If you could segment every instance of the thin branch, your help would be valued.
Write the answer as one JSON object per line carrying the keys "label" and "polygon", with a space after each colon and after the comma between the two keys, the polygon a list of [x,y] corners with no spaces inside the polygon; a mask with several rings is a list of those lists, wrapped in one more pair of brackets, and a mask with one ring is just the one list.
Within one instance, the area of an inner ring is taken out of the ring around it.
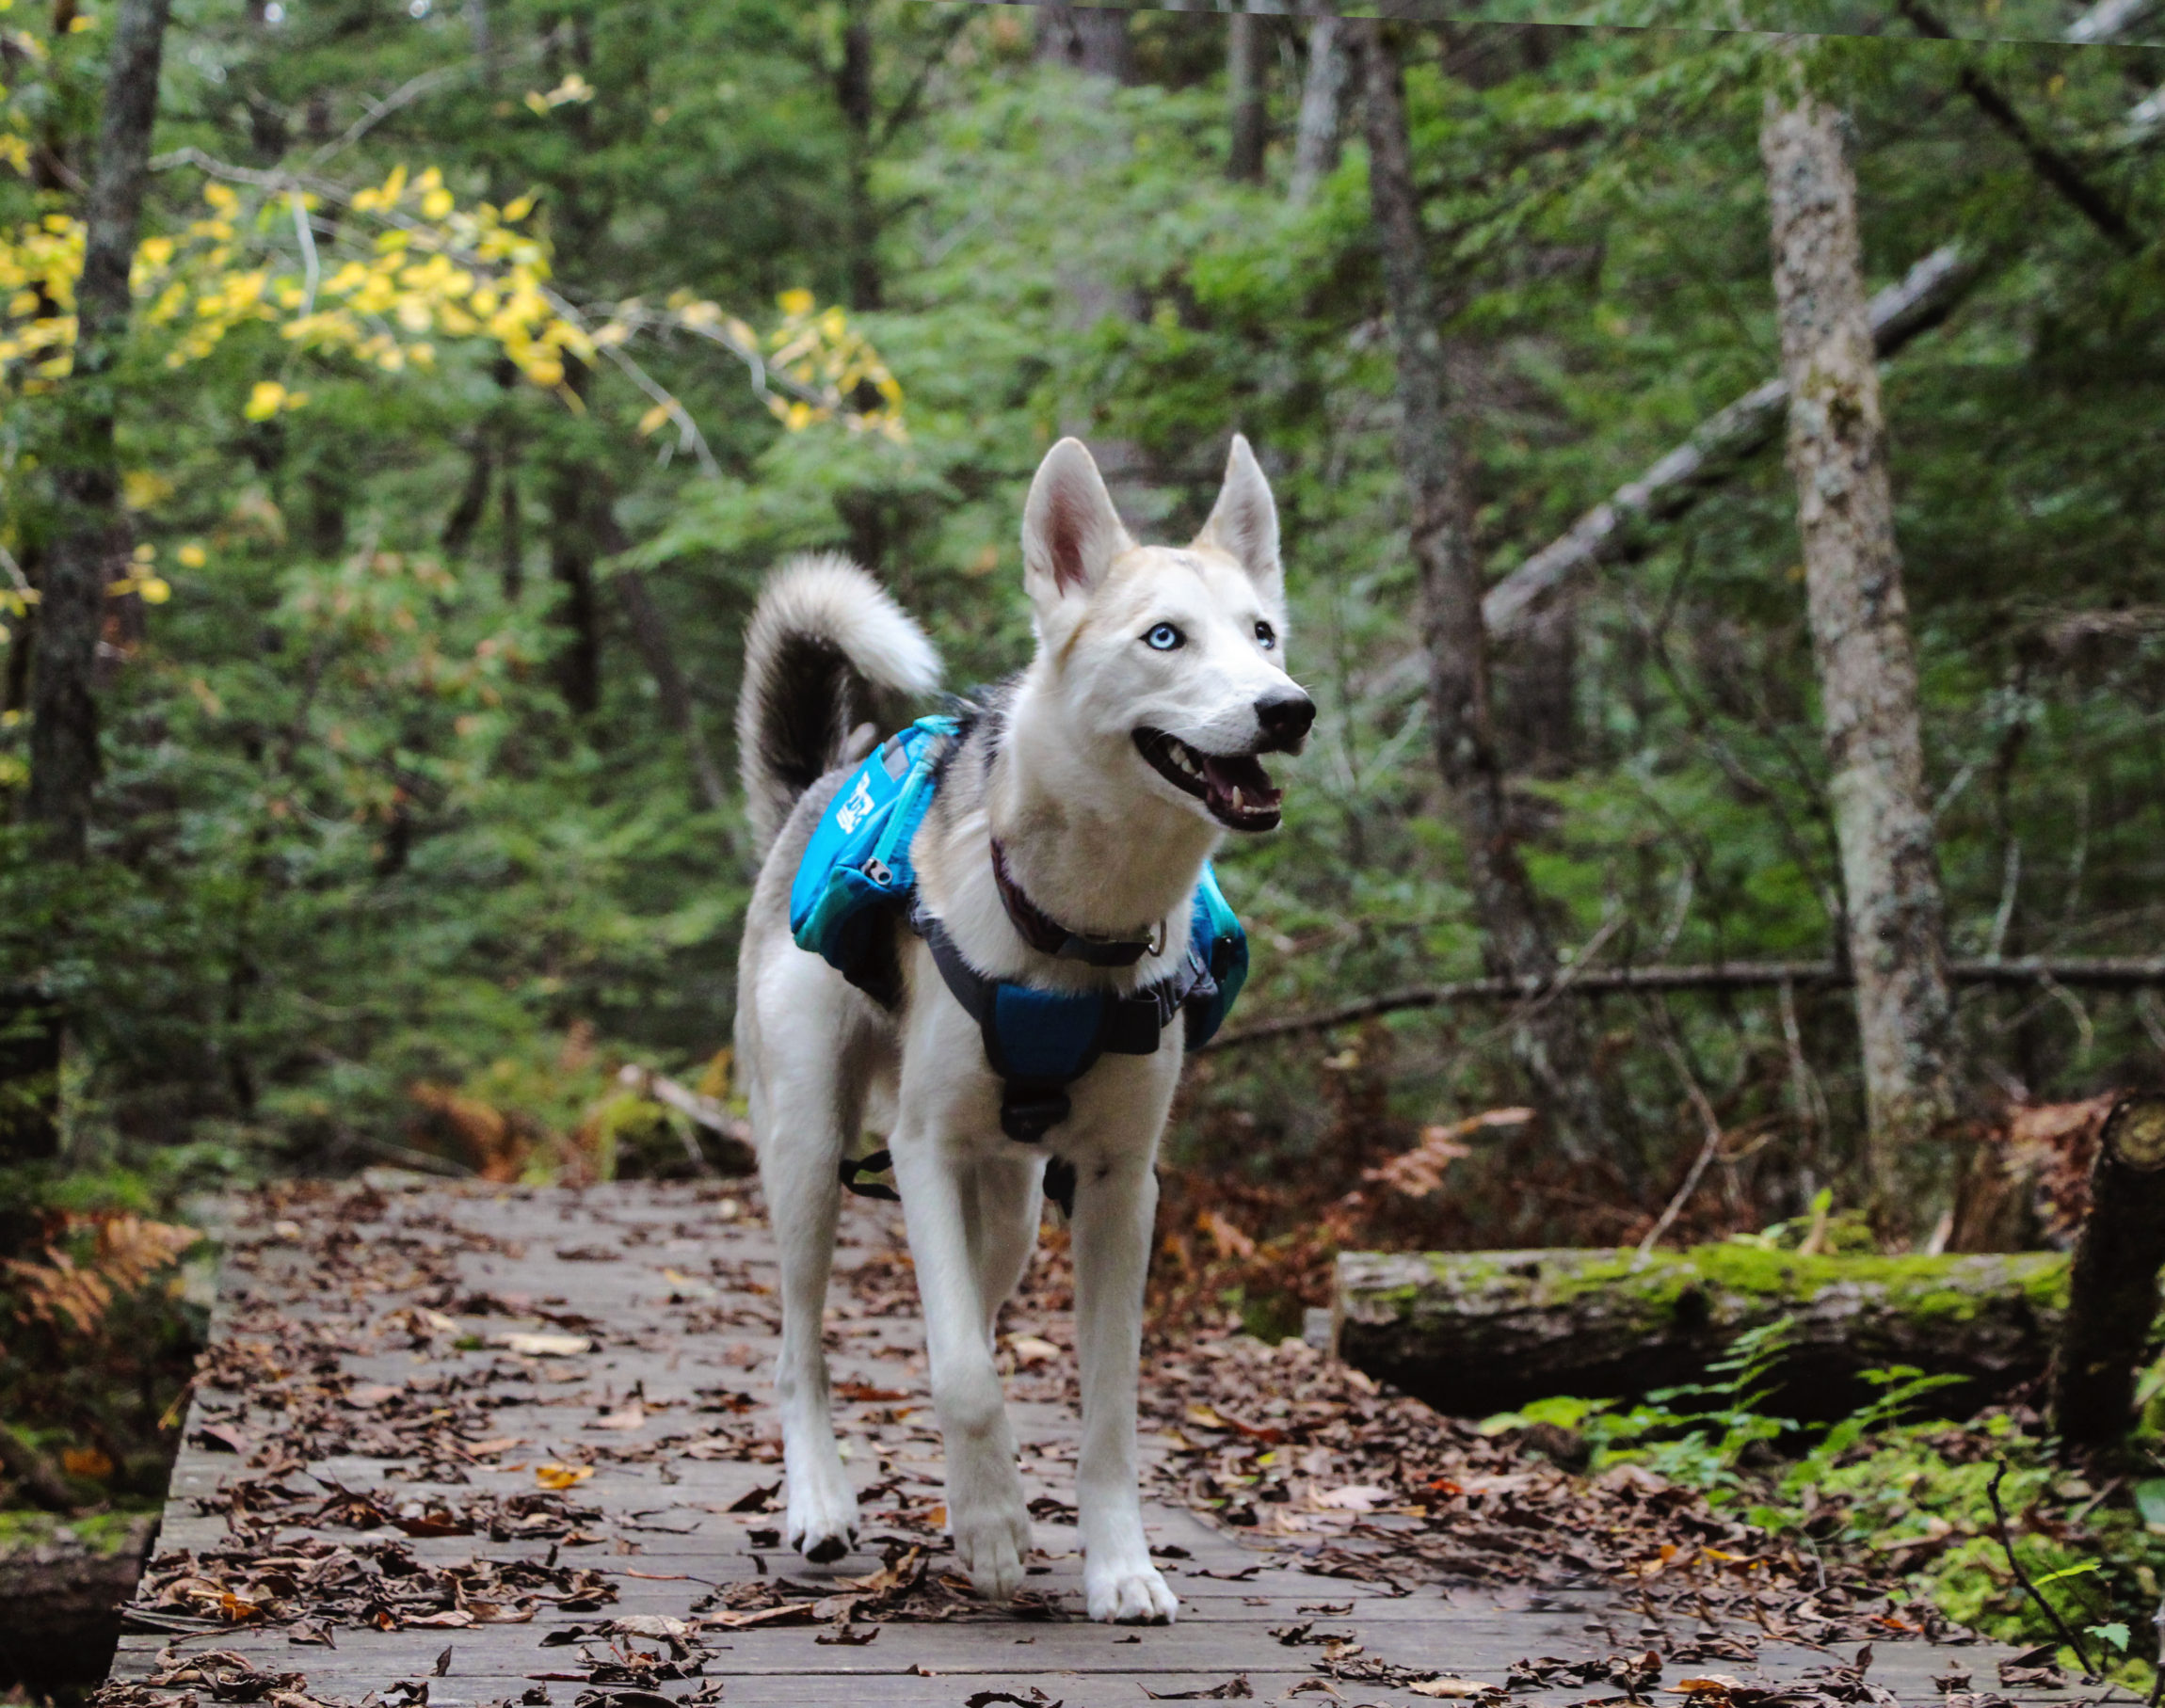
{"label": "thin branch", "polygon": [[[1957,84],[1971,102],[2022,150],[2037,173],[2109,241],[2130,255],[2139,253],[2145,245],[2123,213],[2088,177],[2074,159],[2046,140],[2016,110],[2010,98],[1973,65],[1963,65]],[[1921,36],[1939,40],[1953,40],[1951,31],[1922,0],[1897,0],[1898,8]]]}
{"label": "thin branch", "polygon": [[1719,1121],[1676,1040],[1664,1006],[1655,1002],[1658,1039],[1677,1071],[1706,1131],[1705,1141],[1686,1177],[1637,1249],[1636,1262],[1649,1258],[1695,1190],[1720,1149],[1724,1137]]}
{"label": "thin branch", "polygon": [[[1849,969],[1834,962],[1740,962],[1588,969],[1567,968],[1551,977],[1495,977],[1401,989],[1314,1013],[1264,1020],[1223,1033],[1208,1047],[1223,1049],[1270,1039],[1326,1030],[1389,1014],[1470,1003],[1518,1003],[1551,998],[1570,991],[1587,998],[1650,992],[1730,992],[1777,988],[1837,990],[1853,982]],[[2165,987],[2165,957],[2062,959],[2027,958],[2000,961],[1951,961],[1948,976],[1953,983],[2004,988],[2071,987],[2126,992]]]}
{"label": "thin branch", "polygon": [[2000,1485],[2008,1471],[2006,1461],[2000,1461],[1988,1486],[1988,1494],[1995,1516],[1998,1540],[2012,1572],[2022,1588],[2043,1611],[2064,1643],[2077,1653],[2086,1675],[2093,1679],[2099,1675],[2083,1641],[2066,1622],[2052,1603],[2044,1596],[2023,1567],[2013,1546],[2009,1526],[2000,1493]]}

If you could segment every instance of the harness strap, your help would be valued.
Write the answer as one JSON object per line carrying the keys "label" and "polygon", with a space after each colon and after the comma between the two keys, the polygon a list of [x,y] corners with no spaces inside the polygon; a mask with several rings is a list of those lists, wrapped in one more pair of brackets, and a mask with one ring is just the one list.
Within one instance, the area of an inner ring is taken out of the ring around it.
{"label": "harness strap", "polygon": [[[978,1023],[987,1062],[1002,1081],[1002,1127],[1009,1138],[1034,1144],[1072,1113],[1067,1088],[1107,1052],[1136,1055],[1156,1053],[1163,1029],[1182,1014],[1188,1001],[1209,980],[1209,971],[1192,944],[1176,972],[1131,995],[1104,992],[1051,993],[988,978],[968,963],[937,918],[919,911],[910,923],[927,944],[944,983],[965,1012]],[[1001,1025],[1004,1012],[1028,1013],[1028,1024],[1075,1027],[1063,1059],[1018,1063]]]}
{"label": "harness strap", "polygon": [[860,1177],[887,1172],[892,1165],[890,1153],[884,1148],[860,1158],[843,1157],[839,1168],[840,1182],[844,1189],[857,1196],[900,1203],[900,1194],[894,1189],[877,1181],[865,1181]]}

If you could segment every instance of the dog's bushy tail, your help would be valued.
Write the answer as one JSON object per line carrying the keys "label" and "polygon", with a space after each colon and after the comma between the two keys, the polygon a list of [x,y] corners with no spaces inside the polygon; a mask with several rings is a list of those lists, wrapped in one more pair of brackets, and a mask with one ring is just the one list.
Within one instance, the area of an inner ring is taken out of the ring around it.
{"label": "dog's bushy tail", "polygon": [[758,851],[762,856],[805,789],[850,756],[852,734],[875,712],[879,694],[923,694],[937,688],[941,669],[937,652],[920,627],[865,570],[838,553],[792,558],[770,576],[749,623],[736,725],[741,779]]}

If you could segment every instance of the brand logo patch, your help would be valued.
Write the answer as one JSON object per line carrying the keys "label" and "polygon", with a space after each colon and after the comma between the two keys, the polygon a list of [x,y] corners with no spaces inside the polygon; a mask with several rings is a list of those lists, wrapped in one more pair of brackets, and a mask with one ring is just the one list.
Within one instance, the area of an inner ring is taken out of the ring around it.
{"label": "brand logo patch", "polygon": [[860,774],[857,779],[853,791],[837,811],[836,823],[844,835],[853,834],[861,822],[874,811],[876,805],[870,790],[867,779]]}

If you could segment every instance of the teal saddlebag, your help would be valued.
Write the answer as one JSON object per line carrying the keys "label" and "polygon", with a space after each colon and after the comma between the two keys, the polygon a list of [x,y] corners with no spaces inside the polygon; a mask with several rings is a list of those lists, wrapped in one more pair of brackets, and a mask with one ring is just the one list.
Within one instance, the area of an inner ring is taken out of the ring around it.
{"label": "teal saddlebag", "polygon": [[914,903],[915,880],[909,849],[934,795],[936,768],[958,725],[947,716],[923,717],[877,747],[835,794],[807,847],[792,885],[790,915],[793,936],[799,947],[820,955],[883,1005],[892,1006],[900,995],[893,929]]}

